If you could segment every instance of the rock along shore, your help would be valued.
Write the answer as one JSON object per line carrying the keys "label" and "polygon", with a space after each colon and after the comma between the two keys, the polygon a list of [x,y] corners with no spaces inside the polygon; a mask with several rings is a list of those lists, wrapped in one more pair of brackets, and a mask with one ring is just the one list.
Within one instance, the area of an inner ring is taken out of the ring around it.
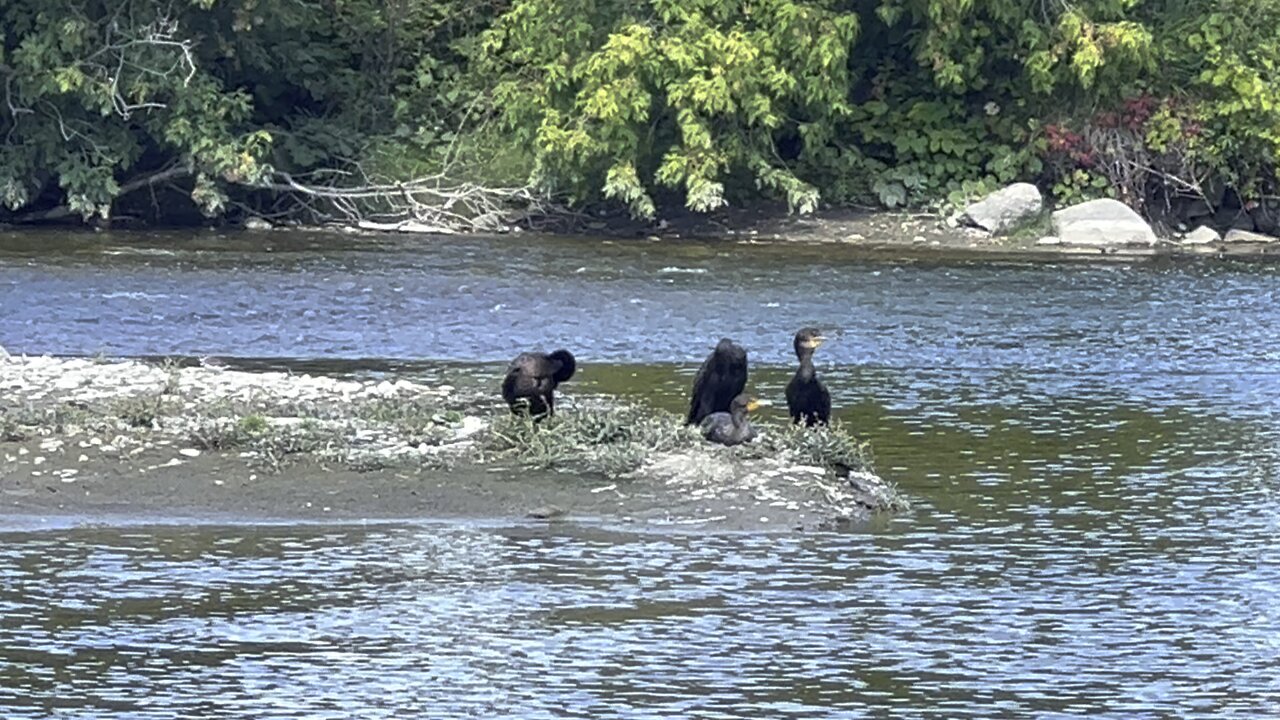
{"label": "rock along shore", "polygon": [[670,413],[614,404],[606,398],[576,398],[575,406],[541,427],[512,416],[488,393],[417,383],[409,379],[363,380],[135,361],[6,356],[0,352],[0,513],[100,516],[344,518],[385,517],[556,518],[715,528],[828,528],[907,506],[893,486],[874,474],[861,445],[838,428],[816,431],[766,426],[759,441],[736,449],[708,445]]}
{"label": "rock along shore", "polygon": [[[899,210],[835,208],[798,216],[777,203],[761,202],[745,208],[724,208],[707,214],[672,209],[659,221],[636,220],[621,212],[601,210],[569,224],[549,222],[553,234],[656,241],[711,240],[750,244],[779,242],[846,246],[871,258],[888,260],[949,259],[986,262],[1043,263],[1214,260],[1280,262],[1280,230],[1269,224],[1273,234],[1252,231],[1244,210],[1220,212],[1218,226],[1225,222],[1248,225],[1217,231],[1206,217],[1185,218],[1170,228],[1162,224],[1159,231],[1133,210],[1114,199],[1097,199],[1055,208],[1050,208],[1035,186],[1018,182],[983,197],[950,215]],[[402,223],[341,225],[329,228],[352,234],[446,235],[441,228],[408,221]],[[493,232],[521,232],[517,224]],[[250,229],[265,230],[272,226],[255,223]]]}

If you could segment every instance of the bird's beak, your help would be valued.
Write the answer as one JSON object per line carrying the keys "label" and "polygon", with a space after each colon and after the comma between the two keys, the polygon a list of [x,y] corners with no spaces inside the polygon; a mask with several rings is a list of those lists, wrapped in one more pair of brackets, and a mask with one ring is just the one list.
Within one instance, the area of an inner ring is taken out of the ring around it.
{"label": "bird's beak", "polygon": [[747,410],[750,412],[762,407],[771,405],[772,403],[766,400],[753,399],[747,402]]}

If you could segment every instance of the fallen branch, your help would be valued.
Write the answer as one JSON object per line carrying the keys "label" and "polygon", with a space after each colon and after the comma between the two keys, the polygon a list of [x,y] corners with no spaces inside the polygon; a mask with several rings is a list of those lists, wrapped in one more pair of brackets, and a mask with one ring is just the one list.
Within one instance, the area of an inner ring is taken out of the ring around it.
{"label": "fallen branch", "polygon": [[140,189],[190,175],[191,171],[189,167],[183,166],[172,166],[149,175],[140,177],[121,185],[116,197],[118,198]]}
{"label": "fallen branch", "polygon": [[[114,199],[116,200],[138,190],[190,175],[191,171],[187,166],[175,165],[131,180],[121,185]],[[7,221],[14,224],[26,224],[55,221],[71,217],[75,214],[68,205],[64,204],[55,207],[21,214],[11,218]]]}
{"label": "fallen branch", "polygon": [[420,232],[455,232],[500,231],[527,217],[555,214],[554,203],[531,187],[492,187],[470,182],[452,180],[442,173],[402,182],[350,184],[351,175],[338,175],[324,183],[306,183],[285,172],[276,172],[273,180],[253,187],[293,195],[315,222],[347,222],[371,229],[409,229]]}

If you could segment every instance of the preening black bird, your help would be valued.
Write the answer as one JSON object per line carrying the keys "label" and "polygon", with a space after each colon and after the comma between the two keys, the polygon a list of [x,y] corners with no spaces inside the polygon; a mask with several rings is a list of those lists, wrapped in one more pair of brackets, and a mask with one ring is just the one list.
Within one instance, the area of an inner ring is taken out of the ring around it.
{"label": "preening black bird", "polygon": [[785,392],[789,410],[794,423],[804,422],[806,426],[829,423],[831,410],[831,401],[829,391],[817,376],[813,361],[814,351],[826,340],[816,328],[804,328],[797,332],[794,338],[794,350],[800,362],[798,370],[787,386]]}
{"label": "preening black bird", "polygon": [[709,415],[716,412],[728,412],[733,399],[744,391],[747,380],[747,353],[742,347],[725,338],[720,340],[713,351],[706,359],[695,376],[686,424],[690,425],[699,424]]}
{"label": "preening black bird", "polygon": [[712,413],[703,420],[701,426],[704,438],[712,442],[730,446],[750,441],[756,436],[756,431],[748,419],[748,413],[759,406],[758,401],[751,399],[745,394],[740,394],[731,401],[729,411]]}
{"label": "preening black bird", "polygon": [[574,357],[568,350],[560,349],[549,354],[534,352],[521,353],[510,363],[502,384],[502,396],[514,413],[526,412],[536,418],[554,414],[554,391],[558,385],[570,379],[575,374],[576,362]]}

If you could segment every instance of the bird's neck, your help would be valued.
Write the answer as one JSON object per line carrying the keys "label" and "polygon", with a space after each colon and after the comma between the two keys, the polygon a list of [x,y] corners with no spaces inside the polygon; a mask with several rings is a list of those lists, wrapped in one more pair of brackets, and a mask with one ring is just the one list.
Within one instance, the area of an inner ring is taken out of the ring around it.
{"label": "bird's neck", "polygon": [[816,373],[813,361],[813,351],[809,350],[805,351],[803,350],[798,353],[800,364],[798,375],[803,379],[810,379],[814,377]]}

